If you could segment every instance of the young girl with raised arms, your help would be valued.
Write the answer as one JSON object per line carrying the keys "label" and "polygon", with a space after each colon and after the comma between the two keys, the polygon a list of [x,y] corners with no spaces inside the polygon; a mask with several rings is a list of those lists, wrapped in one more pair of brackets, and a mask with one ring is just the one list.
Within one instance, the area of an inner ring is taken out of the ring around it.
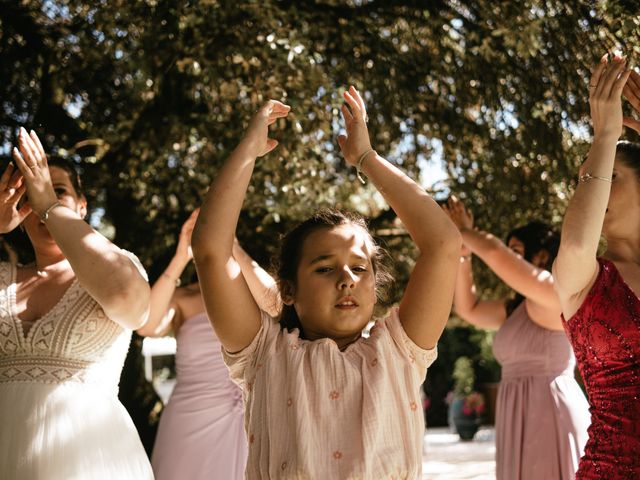
{"label": "young girl with raised arms", "polygon": [[461,242],[457,228],[425,191],[371,148],[366,122],[366,108],[359,92],[352,86],[344,94],[343,114],[347,134],[337,137],[344,159],[366,175],[401,219],[420,251],[399,307],[392,310],[386,319],[377,321],[367,339],[360,334],[373,316],[379,267],[379,251],[360,216],[333,211],[316,214],[289,233],[282,241],[278,282],[284,307],[279,323],[260,310],[233,255],[234,231],[256,160],[276,148],[278,142],[268,136],[268,126],[289,114],[290,107],[271,99],[253,117],[244,136],[215,178],[204,202],[193,234],[192,245],[206,309],[223,347],[223,354],[232,378],[243,388],[246,427],[249,448],[246,478],[417,479],[421,475],[424,422],[420,404],[419,387],[437,354],[435,347],[450,313]]}

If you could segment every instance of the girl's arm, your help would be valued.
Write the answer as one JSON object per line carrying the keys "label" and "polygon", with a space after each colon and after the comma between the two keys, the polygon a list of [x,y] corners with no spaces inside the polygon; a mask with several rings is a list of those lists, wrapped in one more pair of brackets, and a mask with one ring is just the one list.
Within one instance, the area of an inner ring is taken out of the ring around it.
{"label": "girl's arm", "polygon": [[204,302],[210,320],[224,348],[230,352],[237,352],[249,345],[260,329],[260,311],[242,274],[240,266],[233,256],[234,233],[245,195],[257,157],[265,155],[277,146],[277,141],[268,137],[268,127],[280,118],[286,117],[291,107],[271,99],[253,117],[244,137],[220,170],[210,186],[193,233],[192,245]]}
{"label": "girl's arm", "polygon": [[[545,328],[553,330],[563,330],[560,316],[561,311],[559,300],[555,290],[553,277],[549,271],[537,267],[513,251],[498,238],[486,232],[475,229],[473,223],[473,217],[462,202],[454,197],[450,197],[447,207],[453,221],[459,226],[463,241],[465,246],[486,263],[489,268],[504,282],[526,298],[529,314],[534,322]],[[506,318],[502,316],[502,312],[506,315],[503,300],[499,302],[492,302],[478,311],[485,313],[485,308],[494,309],[496,314],[500,311],[499,324],[503,323]],[[465,281],[466,276],[459,278],[458,284]],[[458,296],[459,289],[455,288]]]}
{"label": "girl's arm", "polygon": [[460,235],[456,227],[432,198],[410,178],[371,149],[365,118],[366,114],[364,103],[356,88],[352,87],[343,95],[349,107],[343,106],[342,111],[348,133],[339,137],[340,148],[347,162],[360,168],[373,183],[403,222],[420,251],[400,305],[400,320],[408,336],[421,348],[430,349],[436,345],[450,314],[461,245]]}
{"label": "girl's arm", "polygon": [[282,306],[277,284],[273,277],[258,264],[242,247],[235,238],[233,246],[233,256],[240,266],[244,278],[248,286],[255,301],[260,309],[266,312],[272,317],[276,317],[280,314]]}
{"label": "girl's arm", "polygon": [[180,289],[176,289],[184,269],[193,257],[191,249],[191,235],[200,209],[195,209],[182,226],[175,254],[166,269],[158,278],[151,289],[149,319],[143,327],[137,330],[138,334],[143,336],[158,337],[165,336],[175,324],[182,320],[182,313],[179,307],[179,295]]}
{"label": "girl's arm", "polygon": [[49,211],[46,226],[49,232],[70,264],[79,282],[103,309],[107,316],[124,327],[134,329],[141,327],[147,319],[150,291],[148,283],[128,256],[120,249],[92,228],[76,212],[66,208],[49,208],[56,204],[57,198],[51,180],[45,152],[35,132],[31,131],[30,135],[22,128],[19,135],[20,152],[14,148],[13,153],[14,160],[21,172],[26,185],[29,204],[36,215],[41,216],[45,211]]}
{"label": "girl's arm", "polygon": [[554,263],[553,272],[564,315],[568,319],[572,317],[578,309],[595,281],[599,270],[596,256],[604,218],[608,203],[617,141],[622,132],[622,118],[621,93],[631,71],[625,71],[626,59],[615,58],[608,63],[605,55],[595,69],[590,82],[590,103],[594,137],[587,159],[580,169],[581,175],[573,197],[570,202],[566,211],[562,228],[562,236],[558,255]]}

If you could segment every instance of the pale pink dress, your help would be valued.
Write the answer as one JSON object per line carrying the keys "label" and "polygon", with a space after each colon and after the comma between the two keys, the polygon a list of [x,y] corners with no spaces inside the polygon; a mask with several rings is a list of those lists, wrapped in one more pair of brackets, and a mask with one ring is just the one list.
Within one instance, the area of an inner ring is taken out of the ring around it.
{"label": "pale pink dress", "polygon": [[502,366],[502,378],[499,389],[496,410],[496,480],[573,480],[584,449],[590,418],[587,400],[574,378],[575,358],[570,344],[564,331],[552,331],[539,326],[532,321],[527,313],[525,300],[514,311],[494,337],[493,350],[495,357]]}
{"label": "pale pink dress", "polygon": [[232,377],[243,388],[245,407],[245,426],[249,440],[249,454],[246,479],[276,478],[281,479],[415,479],[421,476],[424,423],[419,388],[425,378],[427,368],[437,357],[436,349],[424,350],[415,345],[404,332],[395,308],[386,319],[376,323],[369,338],[361,338],[341,352],[333,340],[327,339],[312,341],[300,339],[298,329],[289,334],[264,313],[261,329],[251,344],[241,352],[234,354],[223,352]]}
{"label": "pale pink dress", "polygon": [[221,346],[204,312],[186,320],[179,330],[177,337],[176,363],[177,383],[161,418],[152,457],[152,464],[156,480],[238,480],[243,478],[247,455],[247,445],[244,430],[242,394],[239,388],[230,380],[228,371],[222,360]]}

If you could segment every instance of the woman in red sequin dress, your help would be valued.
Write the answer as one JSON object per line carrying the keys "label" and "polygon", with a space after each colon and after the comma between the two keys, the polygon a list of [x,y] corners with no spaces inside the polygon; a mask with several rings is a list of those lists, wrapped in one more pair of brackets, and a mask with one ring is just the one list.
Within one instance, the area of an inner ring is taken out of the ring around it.
{"label": "woman in red sequin dress", "polygon": [[[588,441],[576,475],[577,480],[606,479],[640,479],[640,305],[638,294],[640,290],[640,145],[617,141],[622,133],[623,120],[620,95],[624,93],[636,109],[640,111],[640,75],[626,68],[626,59],[617,57],[610,60],[605,56],[594,70],[589,87],[591,112],[594,134],[588,157],[581,168],[578,185],[565,215],[560,250],[554,265],[554,276],[562,307],[564,324],[574,350],[587,389],[592,417]],[[601,258],[596,257],[601,232],[607,240],[607,248]],[[639,122],[626,118],[623,123],[636,129]]]}

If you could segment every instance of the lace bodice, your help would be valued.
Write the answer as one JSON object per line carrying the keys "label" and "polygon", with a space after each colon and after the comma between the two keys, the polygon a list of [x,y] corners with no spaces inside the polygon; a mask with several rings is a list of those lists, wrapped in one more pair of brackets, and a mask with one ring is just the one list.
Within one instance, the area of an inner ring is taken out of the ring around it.
{"label": "lace bodice", "polygon": [[0,383],[15,382],[61,383],[70,381],[95,384],[107,389],[117,389],[120,374],[132,333],[109,319],[97,303],[75,279],[72,284],[53,308],[34,323],[25,337],[22,324],[15,312],[16,280],[16,266],[2,261],[0,265]]}

